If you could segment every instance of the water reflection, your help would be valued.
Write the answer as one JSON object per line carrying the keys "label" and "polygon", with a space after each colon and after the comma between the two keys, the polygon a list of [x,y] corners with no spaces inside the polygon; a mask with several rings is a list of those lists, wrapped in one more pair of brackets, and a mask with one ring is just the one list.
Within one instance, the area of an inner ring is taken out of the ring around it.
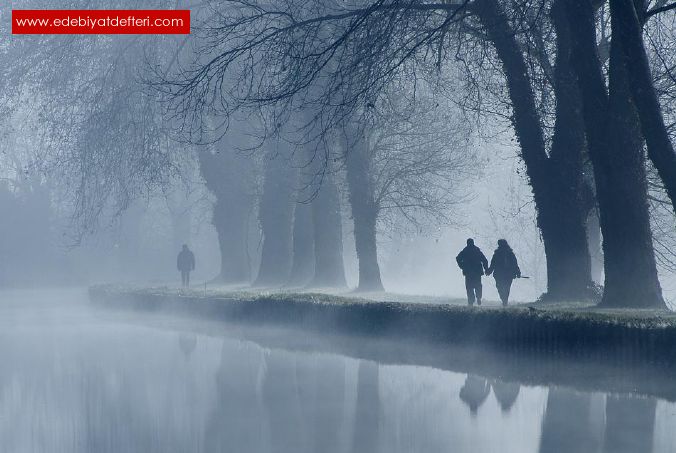
{"label": "water reflection", "polygon": [[381,407],[379,385],[379,367],[376,363],[367,361],[360,361],[358,368],[358,372],[356,398],[356,407],[354,419],[354,433],[352,447],[352,452],[378,452],[380,444],[380,431]]}
{"label": "water reflection", "polygon": [[592,395],[588,393],[580,393],[570,389],[552,388],[548,393],[546,408],[542,423],[542,430],[539,449],[540,453],[554,453],[597,452],[601,443],[601,435],[593,421],[598,414],[594,414],[592,410]]}
{"label": "water reflection", "polygon": [[482,405],[487,398],[490,392],[490,386],[487,380],[473,375],[468,374],[465,380],[465,382],[459,393],[460,398],[469,408],[472,416],[476,416],[478,408]]}
{"label": "water reflection", "polygon": [[500,380],[493,380],[491,384],[495,396],[503,413],[509,413],[519,394],[521,386],[519,384],[511,382],[504,382]]}
{"label": "water reflection", "polygon": [[[260,346],[254,342],[129,324],[77,306],[57,310],[44,306],[33,312],[2,305],[0,309],[0,442],[1,452],[207,452],[306,453],[503,452],[673,452],[676,441],[676,404],[629,393],[614,394],[592,393],[565,387],[534,386],[474,374],[456,373],[428,367],[391,365],[326,353],[298,352]],[[585,378],[584,370],[580,370],[581,383]]]}
{"label": "water reflection", "polygon": [[244,344],[235,345],[224,343],[221,348],[218,368],[215,374],[215,397],[207,407],[208,414],[204,434],[204,450],[217,452],[226,451],[233,445],[239,445],[242,451],[264,451],[264,427],[262,422],[265,411],[263,403],[260,381],[264,365],[264,359],[262,351]]}
{"label": "water reflection", "polygon": [[610,453],[649,452],[653,450],[653,439],[657,401],[652,398],[645,398],[632,395],[609,395],[606,400],[606,420],[603,452]]}
{"label": "water reflection", "polygon": [[179,346],[185,357],[189,359],[195,349],[197,341],[196,335],[192,334],[180,334],[179,337]]}

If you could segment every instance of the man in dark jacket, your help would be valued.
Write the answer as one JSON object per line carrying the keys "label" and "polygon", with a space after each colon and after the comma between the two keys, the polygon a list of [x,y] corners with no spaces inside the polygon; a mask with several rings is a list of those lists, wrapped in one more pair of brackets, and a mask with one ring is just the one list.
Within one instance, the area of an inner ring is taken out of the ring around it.
{"label": "man in dark jacket", "polygon": [[482,287],[481,278],[488,269],[488,262],[485,256],[478,247],[474,245],[474,240],[470,238],[467,241],[467,246],[457,255],[456,260],[465,277],[465,284],[467,293],[468,303],[471,307],[476,299],[477,304],[481,306],[482,292]]}
{"label": "man in dark jacket", "polygon": [[498,247],[495,251],[488,270],[487,275],[493,274],[498,292],[503,306],[507,306],[511,287],[513,279],[521,277],[521,272],[516,258],[511,248],[505,239],[500,239],[498,242]]}
{"label": "man in dark jacket", "polygon": [[195,269],[195,258],[193,253],[185,243],[177,257],[177,269],[181,272],[182,282],[182,287],[188,287],[190,280],[190,272]]}

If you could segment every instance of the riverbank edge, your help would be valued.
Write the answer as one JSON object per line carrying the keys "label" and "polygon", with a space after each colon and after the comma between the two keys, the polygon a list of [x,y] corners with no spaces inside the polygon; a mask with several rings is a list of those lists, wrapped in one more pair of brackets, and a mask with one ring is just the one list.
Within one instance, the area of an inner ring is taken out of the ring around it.
{"label": "riverbank edge", "polygon": [[553,309],[533,305],[507,308],[473,308],[468,306],[378,301],[316,293],[252,293],[244,292],[222,293],[180,292],[163,288],[134,289],[115,286],[94,286],[89,289],[90,300],[94,303],[121,308],[130,308],[147,311],[164,311],[229,322],[279,325],[321,332],[347,333],[367,337],[407,339],[432,343],[477,344],[499,348],[517,349],[535,353],[570,354],[607,359],[615,358],[621,361],[657,362],[664,364],[676,364],[676,319],[666,313],[647,316],[643,313],[635,314],[602,313],[590,311]]}

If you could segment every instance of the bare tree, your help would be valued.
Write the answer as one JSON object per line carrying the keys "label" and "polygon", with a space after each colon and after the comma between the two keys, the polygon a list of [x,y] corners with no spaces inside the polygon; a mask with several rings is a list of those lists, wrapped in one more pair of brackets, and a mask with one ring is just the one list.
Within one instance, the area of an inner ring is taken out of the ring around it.
{"label": "bare tree", "polygon": [[[621,42],[622,59],[626,68],[633,101],[636,107],[640,121],[643,135],[647,144],[648,155],[657,170],[676,214],[676,156],[662,112],[657,91],[655,89],[648,55],[645,48],[643,38],[643,23],[651,16],[667,10],[668,6],[659,7],[651,10],[647,10],[644,2],[635,2],[631,0],[610,0],[610,7],[612,19],[616,24],[614,36]],[[635,5],[643,6],[637,10]]]}
{"label": "bare tree", "polygon": [[[584,297],[592,285],[585,225],[588,211],[582,174],[583,131],[566,123],[559,128],[560,135],[570,132],[548,155],[541,117],[534,96],[534,82],[548,79],[542,67],[551,66],[545,55],[540,64],[532,65],[515,36],[529,29],[532,21],[523,21],[519,14],[528,8],[514,8],[514,22],[494,0],[463,1],[458,3],[387,0],[379,0],[367,3],[299,2],[268,3],[253,1],[228,2],[214,6],[213,20],[204,24],[202,37],[206,43],[184,71],[158,81],[156,86],[172,101],[172,113],[183,118],[186,129],[200,130],[199,112],[214,111],[227,114],[236,109],[265,108],[276,120],[270,123],[276,125],[297,110],[311,106],[316,110],[314,131],[328,132],[361,116],[376,104],[389,85],[402,75],[438,73],[439,69],[447,70],[453,58],[470,67],[495,71],[496,56],[506,79],[511,102],[503,103],[501,114],[509,108],[535,198],[550,269],[549,291],[555,298]],[[577,96],[567,88],[556,92],[560,102],[570,101],[566,111],[575,113]],[[351,149],[355,169],[366,169],[357,150]],[[475,53],[483,63],[478,65],[463,58]],[[483,96],[483,85],[467,92]],[[368,197],[354,197],[372,205]],[[360,131],[351,131],[352,137],[359,137]],[[457,44],[449,40],[449,36],[457,37]],[[367,218],[363,225],[375,223]]]}
{"label": "bare tree", "polygon": [[359,261],[359,275],[358,290],[382,290],[377,248],[378,230],[405,230],[407,226],[419,230],[426,222],[451,225],[456,206],[463,200],[462,182],[476,172],[472,166],[474,162],[468,149],[469,132],[461,123],[462,119],[457,110],[444,103],[442,98],[435,98],[428,90],[422,89],[413,92],[409,84],[401,84],[397,90],[391,90],[365,112],[357,126],[356,121],[348,123],[342,130],[347,189],[354,225],[355,244]]}

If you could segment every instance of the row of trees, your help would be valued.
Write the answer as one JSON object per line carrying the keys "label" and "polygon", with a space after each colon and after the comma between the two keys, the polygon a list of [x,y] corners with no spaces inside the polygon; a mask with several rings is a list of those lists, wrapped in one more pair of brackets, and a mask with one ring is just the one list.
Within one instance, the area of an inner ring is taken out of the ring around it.
{"label": "row of trees", "polygon": [[[276,137],[267,137],[263,146],[264,153],[252,153],[260,136],[249,128],[260,121],[251,118],[231,127],[240,133],[229,132],[225,139],[197,152],[207,186],[216,197],[213,221],[218,231],[223,261],[219,281],[225,283],[253,282],[257,286],[279,286],[346,287],[343,257],[343,218],[349,214],[359,263],[358,290],[383,290],[376,239],[379,230],[394,231],[405,227],[419,228],[426,223],[451,223],[455,205],[464,197],[461,181],[476,171],[472,167],[473,155],[466,150],[468,143],[467,128],[459,123],[460,116],[453,117],[427,102],[425,111],[399,97],[372,107],[372,133],[359,136],[356,146],[348,128],[314,140],[308,140],[295,129],[277,132]],[[253,220],[257,217],[262,238],[260,264],[256,277],[252,279],[250,250]]]}
{"label": "row of trees", "polygon": [[[346,285],[343,257],[343,217],[352,215],[360,265],[359,289],[382,290],[376,240],[377,225],[392,230],[404,223],[416,228],[427,221],[449,222],[453,205],[461,200],[459,177],[471,174],[468,131],[456,109],[444,109],[445,100],[433,98],[431,86],[411,96],[410,81],[403,79],[361,116],[372,129],[367,135],[354,121],[328,131],[305,127],[318,114],[308,105],[282,121],[262,111],[227,117],[234,126],[221,135],[224,116],[205,112],[193,112],[206,126],[196,134],[183,131],[187,117],[166,118],[162,96],[154,89],[158,76],[181,64],[180,53],[187,41],[152,37],[97,37],[71,38],[38,36],[15,40],[4,49],[3,59],[9,64],[3,82],[12,88],[4,102],[13,117],[26,104],[37,114],[30,126],[20,132],[41,138],[36,157],[30,158],[32,173],[60,176],[59,193],[72,214],[71,242],[77,243],[100,228],[102,220],[116,217],[158,193],[165,197],[176,230],[186,231],[184,199],[176,193],[177,184],[189,191],[195,167],[214,196],[213,222],[218,234],[222,260],[219,283],[252,282],[258,286],[304,285],[342,287]],[[250,252],[260,239],[260,260]],[[357,142],[360,152],[349,152]]]}
{"label": "row of trees", "polygon": [[[510,125],[532,193],[547,261],[547,299],[562,300],[594,297],[588,226],[597,214],[602,235],[605,277],[603,305],[610,306],[664,307],[657,271],[653,227],[659,227],[658,245],[668,243],[673,230],[676,159],[673,148],[673,5],[662,1],[467,0],[463,1],[369,0],[353,1],[205,1],[193,9],[193,21],[199,25],[191,37],[88,37],[84,38],[40,37],[14,41],[2,50],[9,67],[2,82],[22,90],[4,91],[9,110],[28,101],[40,111],[41,132],[45,137],[43,170],[66,174],[79,234],[93,230],[103,215],[122,212],[133,200],[184,178],[195,157],[204,181],[215,196],[214,217],[223,259],[220,281],[254,281],[258,285],[343,286],[341,205],[350,217],[359,264],[359,290],[382,290],[376,242],[378,227],[451,223],[454,206],[462,201],[461,181],[478,173],[469,133],[492,134]],[[252,272],[249,242],[257,237],[256,218],[262,239],[259,272]],[[657,257],[671,262],[669,247],[660,247]]]}
{"label": "row of trees", "polygon": [[[655,83],[673,68],[667,63],[672,50],[663,37],[673,34],[672,4],[614,0],[609,2],[528,0],[511,1],[485,0],[442,2],[383,0],[351,2],[268,2],[248,1],[210,3],[215,12],[199,34],[204,43],[186,66],[158,82],[176,117],[195,119],[194,111],[229,115],[235,110],[264,109],[275,127],[300,110],[311,109],[316,114],[302,126],[323,137],[337,128],[348,128],[350,137],[347,169],[353,168],[351,191],[357,243],[369,235],[369,218],[358,221],[372,200],[352,194],[359,171],[369,168],[359,160],[361,137],[369,133],[368,112],[400,78],[425,79],[456,95],[452,98],[481,119],[503,115],[511,123],[537,209],[537,218],[547,257],[549,299],[588,298],[592,285],[590,256],[586,228],[590,212],[598,205],[603,242],[605,278],[603,306],[664,307],[656,266],[650,218],[647,168],[655,168],[659,192],[664,191],[673,214],[676,161],[668,124],[659,103],[671,101],[655,89]],[[662,47],[646,44],[646,35],[662,36]],[[189,131],[201,130],[200,122],[183,122]],[[360,260],[370,260],[367,246],[361,247]],[[358,184],[369,187],[364,177]]]}

